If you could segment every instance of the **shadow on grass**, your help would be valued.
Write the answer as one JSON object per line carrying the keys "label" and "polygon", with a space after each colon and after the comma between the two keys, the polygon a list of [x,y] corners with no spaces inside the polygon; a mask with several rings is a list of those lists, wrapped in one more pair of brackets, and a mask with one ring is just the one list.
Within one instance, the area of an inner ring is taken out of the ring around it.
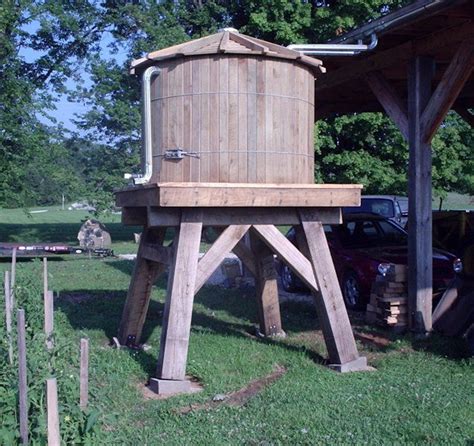
{"label": "shadow on grass", "polygon": [[[242,289],[226,289],[215,286],[204,286],[196,296],[192,320],[192,332],[209,332],[221,335],[238,337],[256,341],[255,331],[258,321],[254,287]],[[120,321],[127,290],[120,291],[102,290],[94,291],[79,290],[67,293],[71,297],[57,304],[68,317],[72,326],[76,329],[85,329],[102,330],[108,339],[116,336]],[[445,338],[436,335],[425,341],[415,341],[408,335],[399,335],[365,323],[365,313],[349,311],[352,327],[358,339],[364,344],[364,350],[376,353],[390,353],[410,345],[415,350],[422,350],[455,360],[466,357],[466,349],[462,340]],[[266,344],[276,344],[283,348],[293,351],[303,352],[316,363],[325,364],[326,360],[313,348],[314,342],[323,340],[320,333],[321,328],[314,305],[289,300],[281,304],[281,312],[283,329],[292,335],[285,341],[266,339],[257,340]],[[161,327],[164,303],[151,300],[141,339],[142,343],[157,343],[158,339],[150,340],[156,327]],[[152,375],[156,366],[157,350],[149,353],[143,352],[134,356],[145,372]],[[134,263],[130,261],[113,260],[106,261],[107,265],[129,276],[132,274]],[[154,286],[165,291],[167,277],[164,273]],[[88,296],[83,302],[75,303],[74,298],[75,294],[80,300],[82,295]],[[366,335],[363,340],[358,334]],[[367,336],[372,338],[367,343]],[[402,340],[402,344],[395,341]]]}
{"label": "shadow on grass", "polygon": [[462,360],[468,358],[470,355],[469,349],[466,341],[461,337],[448,337],[434,332],[428,339],[413,339],[412,342],[413,349],[417,351],[421,351],[433,353],[439,356],[454,360]]}
{"label": "shadow on grass", "polygon": [[[242,298],[238,296],[238,291],[207,287],[196,298],[196,305],[193,311],[191,335],[195,332],[209,332],[224,336],[230,336],[244,338],[251,342],[258,342],[269,345],[274,344],[290,351],[303,352],[316,363],[325,364],[326,360],[315,351],[307,347],[270,339],[260,339],[255,336],[256,316],[256,307],[254,299],[245,298],[245,305],[242,305]],[[95,290],[77,290],[62,293],[55,306],[66,315],[72,327],[76,330],[101,330],[108,339],[112,339],[117,333],[126,296],[126,291]],[[317,320],[313,317],[309,318],[309,313],[304,313],[291,305],[284,309],[286,315],[285,319],[286,325],[285,329],[295,331],[305,329],[318,329]],[[141,343],[149,343],[157,327],[161,327],[164,304],[151,299],[146,320],[143,329]],[[154,377],[158,352],[153,350],[149,352],[142,351],[131,356],[140,364],[145,373]],[[210,311],[226,311],[232,314],[232,320],[225,320],[220,317],[206,314]],[[164,280],[160,281],[157,286],[164,286]],[[204,310],[198,309],[200,304]],[[154,339],[152,343],[159,341]]]}
{"label": "shadow on grass", "polygon": [[[441,335],[440,333],[434,332],[427,338],[421,339],[417,339],[415,335],[409,332],[401,333],[394,332],[377,325],[368,325],[365,321],[365,316],[363,312],[353,312],[349,311],[349,315],[356,338],[360,340],[361,338],[358,334],[368,336],[375,340],[370,346],[370,350],[382,353],[388,353],[403,349],[410,348],[416,351],[422,351],[449,359],[454,360],[462,360],[469,357],[469,350],[466,341],[460,337],[449,337]],[[386,341],[388,345],[377,345],[377,339]]]}

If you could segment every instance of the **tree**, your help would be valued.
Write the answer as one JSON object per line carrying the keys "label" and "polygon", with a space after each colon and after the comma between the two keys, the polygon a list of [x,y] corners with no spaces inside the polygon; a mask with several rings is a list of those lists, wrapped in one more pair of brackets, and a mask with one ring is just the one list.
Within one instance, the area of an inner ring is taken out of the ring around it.
{"label": "tree", "polygon": [[[129,61],[151,51],[215,32],[221,27],[232,26],[247,34],[285,45],[291,43],[322,42],[404,4],[406,0],[349,0],[342,2],[327,0],[297,1],[279,0],[163,0],[158,2],[138,1],[80,1],[70,2],[11,0],[0,5],[0,166],[0,205],[16,206],[34,203],[46,203],[57,198],[57,190],[67,190],[71,195],[91,197],[102,208],[113,202],[112,189],[123,184],[122,173],[139,171],[140,133],[140,80],[128,72]],[[402,193],[406,191],[407,149],[402,137],[387,117],[378,113],[336,117],[318,122],[316,129],[316,177],[319,182],[364,182],[367,192]],[[473,134],[452,114],[433,142],[433,176],[436,190],[472,191],[474,183],[472,172],[473,162],[469,149]],[[82,136],[69,136],[61,127],[42,124],[38,118],[54,106],[55,95],[65,92],[64,81],[70,77],[80,78],[86,68],[93,83],[81,86],[69,96],[88,105],[89,111],[78,118]]]}
{"label": "tree", "polygon": [[73,2],[6,0],[0,6],[0,166],[1,181],[0,206],[20,206],[46,203],[56,195],[51,193],[53,189],[73,188],[75,179],[66,187],[64,182],[74,175],[59,175],[58,160],[68,159],[62,144],[64,133],[61,127],[48,128],[40,121],[54,106],[55,95],[64,91],[64,84],[67,78],[78,76],[77,68],[91,51],[100,51],[100,38],[108,25],[108,11],[96,3],[82,0]]}

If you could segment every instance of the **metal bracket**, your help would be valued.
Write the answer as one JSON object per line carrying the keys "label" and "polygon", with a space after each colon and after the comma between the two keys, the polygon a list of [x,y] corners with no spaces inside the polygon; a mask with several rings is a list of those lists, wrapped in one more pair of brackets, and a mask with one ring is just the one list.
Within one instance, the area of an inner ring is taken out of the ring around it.
{"label": "metal bracket", "polygon": [[173,160],[180,160],[187,156],[191,157],[200,158],[200,156],[195,152],[187,152],[180,148],[176,148],[178,149],[170,149],[165,151],[163,155],[164,159]]}

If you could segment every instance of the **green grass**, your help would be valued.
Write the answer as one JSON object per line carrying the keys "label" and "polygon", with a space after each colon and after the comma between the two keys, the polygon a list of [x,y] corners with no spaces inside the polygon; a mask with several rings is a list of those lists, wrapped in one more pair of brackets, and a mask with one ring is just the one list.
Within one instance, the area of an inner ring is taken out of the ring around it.
{"label": "green grass", "polygon": [[[335,374],[323,365],[326,353],[315,311],[311,306],[294,303],[282,304],[283,323],[289,338],[276,342],[261,341],[252,336],[257,320],[253,289],[225,290],[215,287],[206,287],[196,296],[187,372],[200,380],[205,387],[202,393],[174,397],[168,400],[144,400],[141,387],[155,370],[161,328],[165,280],[160,280],[154,290],[143,338],[151,348],[145,352],[116,351],[109,346],[109,341],[116,334],[133,264],[124,260],[75,258],[69,261],[49,261],[49,285],[60,295],[56,300],[56,322],[62,334],[77,343],[82,336],[89,337],[91,345],[91,365],[90,378],[93,390],[91,406],[100,410],[100,428],[97,432],[96,444],[146,444],[150,445],[223,444],[274,445],[281,444],[467,444],[474,439],[473,409],[474,397],[474,373],[472,361],[463,358],[464,350],[461,341],[434,337],[428,341],[413,345],[408,338],[393,338],[390,346],[382,348],[358,346],[377,370],[373,373]],[[243,407],[220,406],[179,416],[177,409],[210,400],[216,394],[237,390],[252,380],[269,374],[277,363],[289,369],[282,378],[255,396]],[[34,273],[40,281],[42,264],[38,261],[19,262],[17,276]],[[350,316],[357,332],[372,332],[373,328],[365,326],[360,315],[355,313]],[[1,263],[0,270],[4,270],[9,264]]]}
{"label": "green grass", "polygon": [[[463,210],[465,209],[474,210],[474,196],[464,195],[452,192],[449,192],[446,199],[443,200],[442,205],[442,210]],[[440,201],[438,197],[434,197],[433,202],[433,209],[438,210]]]}
{"label": "green grass", "polygon": [[[474,441],[474,371],[472,359],[467,359],[463,341],[434,336],[427,341],[415,343],[408,337],[396,337],[365,325],[362,316],[356,312],[350,315],[355,332],[387,336],[391,341],[387,347],[358,344],[359,350],[378,371],[372,373],[336,374],[325,367],[326,350],[314,307],[289,301],[281,306],[283,326],[289,337],[274,342],[259,340],[253,335],[257,320],[254,289],[226,290],[216,287],[204,287],[195,299],[187,371],[205,386],[201,393],[174,397],[167,400],[145,399],[142,388],[150,376],[154,376],[159,346],[166,278],[160,279],[154,289],[142,340],[151,348],[146,351],[115,350],[109,346],[111,338],[116,335],[134,262],[117,259],[90,259],[81,255],[48,260],[49,284],[58,296],[55,301],[55,324],[60,335],[79,346],[80,337],[90,338],[91,408],[101,412],[93,444],[133,445],[137,444],[158,445],[230,445],[423,444],[467,445]],[[0,211],[0,238],[33,237],[30,241],[73,241],[84,214],[78,211],[53,211],[28,217],[23,211]],[[242,407],[218,406],[180,416],[179,409],[211,400],[214,395],[238,390],[250,381],[270,374],[276,365],[287,367],[287,374],[253,397]],[[115,250],[130,251],[137,246],[130,242],[133,228],[122,228],[117,215],[104,221],[111,230]],[[17,278],[35,275],[41,287],[42,262],[29,260],[18,262]],[[77,391],[77,380],[58,375],[69,397]],[[30,372],[30,381],[41,386],[33,368]],[[72,356],[70,368],[77,374],[77,357]],[[61,430],[68,428],[65,411],[61,418]],[[4,260],[0,265],[0,274],[10,266]],[[60,386],[59,400],[67,398]],[[41,306],[40,294],[31,298],[39,300],[35,304]],[[4,384],[0,381],[0,404]],[[4,318],[2,304],[0,318]]]}
{"label": "green grass", "polygon": [[[62,210],[56,207],[45,207],[34,209],[0,209],[0,242],[15,242],[30,243],[49,242],[66,243],[78,246],[77,235],[83,221],[91,215],[85,211],[77,210],[72,211]],[[109,213],[98,219],[104,223],[112,238],[112,248],[116,254],[135,253],[137,249],[134,239],[133,233],[141,232],[141,227],[121,225],[121,215]],[[47,212],[36,213],[37,210],[47,210]]]}

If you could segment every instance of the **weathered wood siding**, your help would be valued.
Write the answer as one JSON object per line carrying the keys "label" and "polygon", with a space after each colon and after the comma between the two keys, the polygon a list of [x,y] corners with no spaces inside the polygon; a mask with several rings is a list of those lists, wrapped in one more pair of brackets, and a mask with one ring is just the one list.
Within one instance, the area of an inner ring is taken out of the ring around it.
{"label": "weathered wood siding", "polygon": [[[156,64],[162,69],[161,75],[155,78],[152,85],[152,106],[154,169],[153,182],[214,182],[237,183],[295,183],[306,184],[314,182],[313,134],[314,112],[314,76],[310,68],[294,61],[260,56],[215,55],[167,59]],[[199,154],[199,158],[187,157],[181,160],[167,160],[162,156],[165,151],[178,148]]]}

